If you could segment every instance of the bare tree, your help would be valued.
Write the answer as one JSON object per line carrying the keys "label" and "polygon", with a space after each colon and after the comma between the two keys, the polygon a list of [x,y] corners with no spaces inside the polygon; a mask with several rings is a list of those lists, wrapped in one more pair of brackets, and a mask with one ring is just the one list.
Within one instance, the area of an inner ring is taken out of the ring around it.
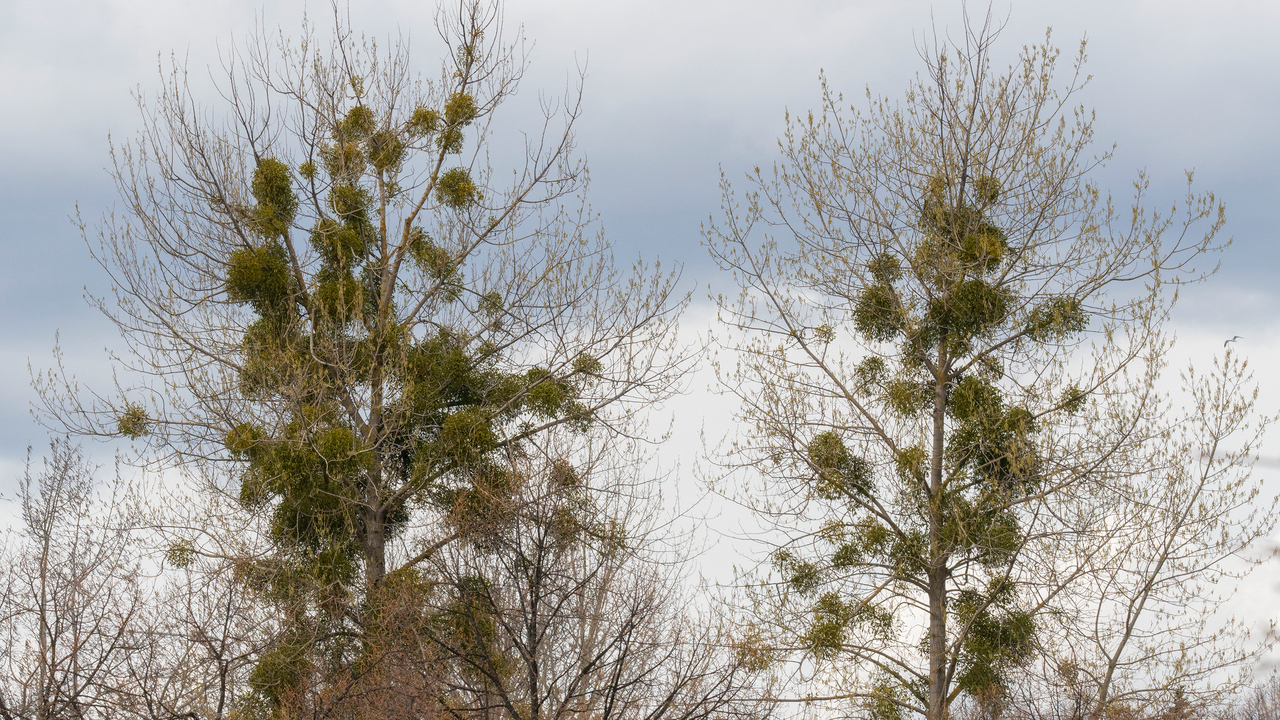
{"label": "bare tree", "polygon": [[686,550],[672,538],[671,517],[664,512],[657,479],[637,478],[638,462],[628,455],[617,456],[608,443],[578,444],[553,443],[528,456],[512,456],[512,475],[519,487],[503,514],[468,530],[469,540],[441,553],[423,582],[429,584],[436,615],[425,637],[443,662],[441,713],[458,719],[565,720],[572,718],[675,720],[762,716],[769,712],[762,670],[739,651],[725,625],[695,602],[684,574]]}
{"label": "bare tree", "polygon": [[[180,541],[169,547],[165,561],[169,566],[131,633],[132,645],[113,684],[114,706],[119,712],[144,720],[223,720],[245,711],[245,705],[254,701],[250,678],[260,656],[269,649],[281,630],[281,621],[270,604],[264,602],[259,589],[251,586],[253,574],[219,557],[196,557],[192,547]],[[154,541],[154,528],[147,531]]]}
{"label": "bare tree", "polygon": [[1255,688],[1232,707],[1229,713],[1223,713],[1221,717],[1239,720],[1274,720],[1280,716],[1280,677],[1272,675],[1266,682]]}
{"label": "bare tree", "polygon": [[0,588],[0,716],[7,720],[77,720],[111,715],[115,702],[114,690],[134,645],[134,631],[147,599],[134,540],[131,536],[121,483],[112,484],[114,495],[99,500],[92,472],[78,449],[60,441],[54,443],[39,473],[33,474],[30,460],[20,486],[21,526],[8,536],[2,560],[3,578]]}
{"label": "bare tree", "polygon": [[[249,573],[237,573],[220,558],[198,557],[182,543],[157,553],[164,540],[149,524],[138,481],[127,485],[118,474],[110,483],[99,484],[80,450],[62,441],[55,441],[40,473],[32,475],[30,463],[20,486],[21,527],[9,533],[1,558],[5,567],[0,593],[0,658],[5,672],[0,677],[0,716],[7,720],[130,718],[137,720],[224,720],[250,692],[248,676],[259,654],[268,647],[280,628],[257,590],[248,587]],[[183,567],[179,572],[161,574],[164,563]]]}

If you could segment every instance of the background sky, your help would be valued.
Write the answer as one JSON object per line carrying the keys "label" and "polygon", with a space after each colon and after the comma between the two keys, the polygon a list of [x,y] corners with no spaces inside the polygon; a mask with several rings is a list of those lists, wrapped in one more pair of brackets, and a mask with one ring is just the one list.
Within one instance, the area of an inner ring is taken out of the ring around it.
{"label": "background sky", "polygon": [[[700,243],[699,224],[720,207],[717,182],[722,168],[732,179],[774,158],[785,110],[803,113],[819,104],[819,72],[852,100],[870,92],[898,98],[922,64],[917,53],[925,32],[959,30],[961,3],[905,0],[509,0],[505,15],[535,43],[511,126],[520,126],[519,105],[531,107],[539,91],[558,95],[586,65],[585,108],[576,136],[592,172],[591,199],[622,262],[638,256],[683,265],[687,289],[698,290],[685,326],[696,333],[714,317],[704,298],[714,269]],[[89,226],[117,202],[107,173],[107,137],[129,137],[140,125],[131,92],[150,93],[159,86],[158,65],[172,54],[186,60],[197,89],[224,50],[259,25],[295,33],[308,6],[302,2],[112,0],[100,2],[0,0],[0,308],[0,491],[11,492],[29,444],[39,453],[48,435],[31,420],[29,372],[51,365],[55,333],[60,332],[69,365],[88,383],[104,386],[111,376],[101,349],[115,342],[115,330],[85,304],[81,294],[109,290],[105,276],[91,263],[73,217],[78,206]],[[1113,160],[1096,177],[1123,202],[1139,169],[1151,174],[1154,204],[1166,206],[1179,198],[1185,170],[1195,169],[1197,185],[1225,200],[1233,243],[1216,278],[1185,293],[1174,318],[1181,359],[1206,363],[1233,334],[1259,376],[1263,412],[1280,411],[1280,308],[1277,200],[1280,195],[1280,4],[1272,1],[1042,0],[993,6],[1008,22],[995,53],[997,66],[1009,63],[1022,45],[1039,42],[1048,26],[1067,59],[1087,36],[1091,84],[1077,99],[1097,111],[1098,150],[1117,144]],[[439,67],[431,1],[353,2],[352,25],[373,37],[408,37],[421,70],[433,75]],[[673,402],[681,441],[664,450],[664,460],[688,469],[696,461],[698,428],[717,436],[727,430],[730,405],[707,394],[704,377],[693,380],[690,397]],[[1280,435],[1273,434],[1263,458],[1280,459]],[[323,28],[329,5],[314,2],[309,9]],[[110,446],[87,448],[102,463],[110,459]]]}

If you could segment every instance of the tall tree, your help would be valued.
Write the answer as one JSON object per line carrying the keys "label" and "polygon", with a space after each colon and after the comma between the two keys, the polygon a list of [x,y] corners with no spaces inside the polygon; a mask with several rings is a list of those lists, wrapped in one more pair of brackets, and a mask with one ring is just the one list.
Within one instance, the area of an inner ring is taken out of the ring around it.
{"label": "tall tree", "polygon": [[[923,52],[926,68],[899,102],[870,98],[861,112],[825,86],[821,111],[789,120],[772,173],[756,167],[741,200],[724,180],[725,214],[706,230],[711,255],[740,285],[741,293],[718,300],[736,365],[722,376],[726,390],[739,398],[746,432],[725,449],[725,466],[751,472],[741,498],[765,519],[774,548],[753,599],[778,648],[802,651],[801,670],[832,685],[828,696],[859,699],[881,718],[909,712],[942,720],[955,700],[998,697],[1035,652],[1046,617],[1062,617],[1065,591],[1095,568],[1052,553],[1053,539],[1081,530],[1065,524],[1063,503],[1083,503],[1077,521],[1134,498],[1119,491],[1174,464],[1161,446],[1172,421],[1154,389],[1168,344],[1161,330],[1178,285],[1203,277],[1225,213],[1213,196],[1191,192],[1168,215],[1145,208],[1146,180],[1140,175],[1131,212],[1118,212],[1087,174],[1109,156],[1090,155],[1093,115],[1068,103],[1082,85],[1083,44],[1065,85],[1054,84],[1059,52],[1049,42],[1026,48],[1006,72],[993,69],[989,53],[998,33],[989,20],[968,24],[957,41],[938,41]],[[1271,526],[1263,517],[1248,527],[1250,538]]]}
{"label": "tall tree", "polygon": [[[298,40],[262,34],[224,58],[223,104],[207,109],[191,94],[183,67],[175,67],[155,99],[138,99],[144,126],[135,140],[114,146],[112,171],[127,212],[104,219],[93,254],[112,279],[113,294],[93,301],[119,327],[129,351],[115,359],[121,381],[114,394],[82,393],[64,372],[48,373],[37,380],[51,424],[80,434],[123,435],[145,444],[144,456],[203,477],[210,492],[233,494],[241,510],[264,516],[270,549],[243,570],[288,610],[297,630],[259,665],[258,688],[274,703],[297,672],[301,646],[343,664],[369,647],[363,635],[387,575],[414,568],[517,490],[504,458],[552,427],[605,427],[668,390],[682,368],[673,330],[682,301],[672,295],[673,276],[643,265],[619,272],[583,198],[588,172],[573,150],[580,93],[542,102],[542,126],[526,137],[513,173],[495,172],[488,164],[496,111],[514,94],[526,64],[522,39],[506,32],[500,5],[464,0],[437,18],[446,53],[437,79],[419,77],[411,68],[406,41],[387,48],[357,36],[336,16],[333,41],[325,47],[311,28]],[[426,523],[436,529],[420,546],[403,541],[405,528]]]}

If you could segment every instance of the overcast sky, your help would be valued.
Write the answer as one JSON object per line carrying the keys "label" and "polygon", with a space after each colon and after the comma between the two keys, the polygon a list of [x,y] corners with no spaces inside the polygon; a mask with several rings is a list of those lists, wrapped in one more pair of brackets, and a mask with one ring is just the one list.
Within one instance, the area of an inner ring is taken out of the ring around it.
{"label": "overcast sky", "polygon": [[[868,86],[874,94],[898,97],[921,65],[916,49],[923,33],[958,29],[960,3],[899,0],[510,0],[506,18],[536,43],[521,98],[562,91],[581,64],[587,66],[585,113],[578,127],[579,147],[591,163],[593,203],[621,260],[639,255],[684,264],[688,288],[711,281],[711,265],[700,243],[699,223],[719,207],[717,181],[721,167],[732,177],[772,160],[786,109],[801,113],[819,103],[818,73],[824,69],[833,87],[856,99]],[[31,421],[28,363],[37,370],[51,365],[55,332],[60,331],[70,366],[85,380],[110,378],[100,348],[114,342],[114,331],[84,303],[82,291],[108,291],[72,220],[77,204],[90,224],[116,202],[106,171],[108,135],[130,136],[140,124],[130,91],[149,93],[158,86],[157,61],[176,52],[197,76],[256,23],[295,32],[307,5],[295,0],[272,2],[0,0],[0,206],[2,213],[0,286],[0,490],[9,490],[28,444],[41,448],[47,435]],[[1087,36],[1091,83],[1079,100],[1096,109],[1099,150],[1117,142],[1115,157],[1098,178],[1123,198],[1137,169],[1148,170],[1160,206],[1176,201],[1186,168],[1228,205],[1228,233],[1236,240],[1216,278],[1186,294],[1175,318],[1182,356],[1205,362],[1232,335],[1260,373],[1264,411],[1280,410],[1280,385],[1275,378],[1280,347],[1276,202],[1280,189],[1280,3],[1272,1],[1040,0],[995,6],[996,15],[1010,18],[995,54],[1000,65],[1010,62],[1023,44],[1041,41],[1047,26],[1067,55]],[[438,67],[430,1],[358,3],[350,10],[354,27],[376,37],[408,37],[424,72]],[[727,410],[721,402],[685,400],[685,423],[723,432]],[[697,446],[686,442],[667,453],[687,467]],[[687,316],[694,330],[710,317],[703,304]],[[101,463],[109,458],[109,447],[88,448]],[[329,6],[312,3],[312,12],[323,19]],[[1265,452],[1280,457],[1274,438]]]}

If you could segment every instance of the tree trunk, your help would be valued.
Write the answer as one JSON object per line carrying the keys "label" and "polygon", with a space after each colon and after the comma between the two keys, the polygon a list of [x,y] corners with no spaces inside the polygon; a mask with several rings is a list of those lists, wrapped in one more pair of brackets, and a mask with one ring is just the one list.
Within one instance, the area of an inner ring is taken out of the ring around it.
{"label": "tree trunk", "polygon": [[381,581],[386,573],[385,537],[386,533],[385,520],[386,511],[381,507],[382,503],[376,490],[379,484],[376,471],[366,492],[363,546],[367,590],[371,593]]}
{"label": "tree trunk", "polygon": [[929,649],[929,665],[927,711],[927,720],[943,720],[947,717],[946,706],[947,687],[946,678],[946,610],[947,554],[942,542],[943,506],[943,458],[945,447],[946,377],[947,358],[944,350],[939,348],[936,359],[937,363],[934,400],[928,493],[929,532],[928,587],[929,619],[928,631]]}
{"label": "tree trunk", "polygon": [[944,567],[936,567],[929,570],[929,677],[927,713],[927,720],[943,720],[947,717],[946,708],[946,639],[945,592],[946,572]]}

